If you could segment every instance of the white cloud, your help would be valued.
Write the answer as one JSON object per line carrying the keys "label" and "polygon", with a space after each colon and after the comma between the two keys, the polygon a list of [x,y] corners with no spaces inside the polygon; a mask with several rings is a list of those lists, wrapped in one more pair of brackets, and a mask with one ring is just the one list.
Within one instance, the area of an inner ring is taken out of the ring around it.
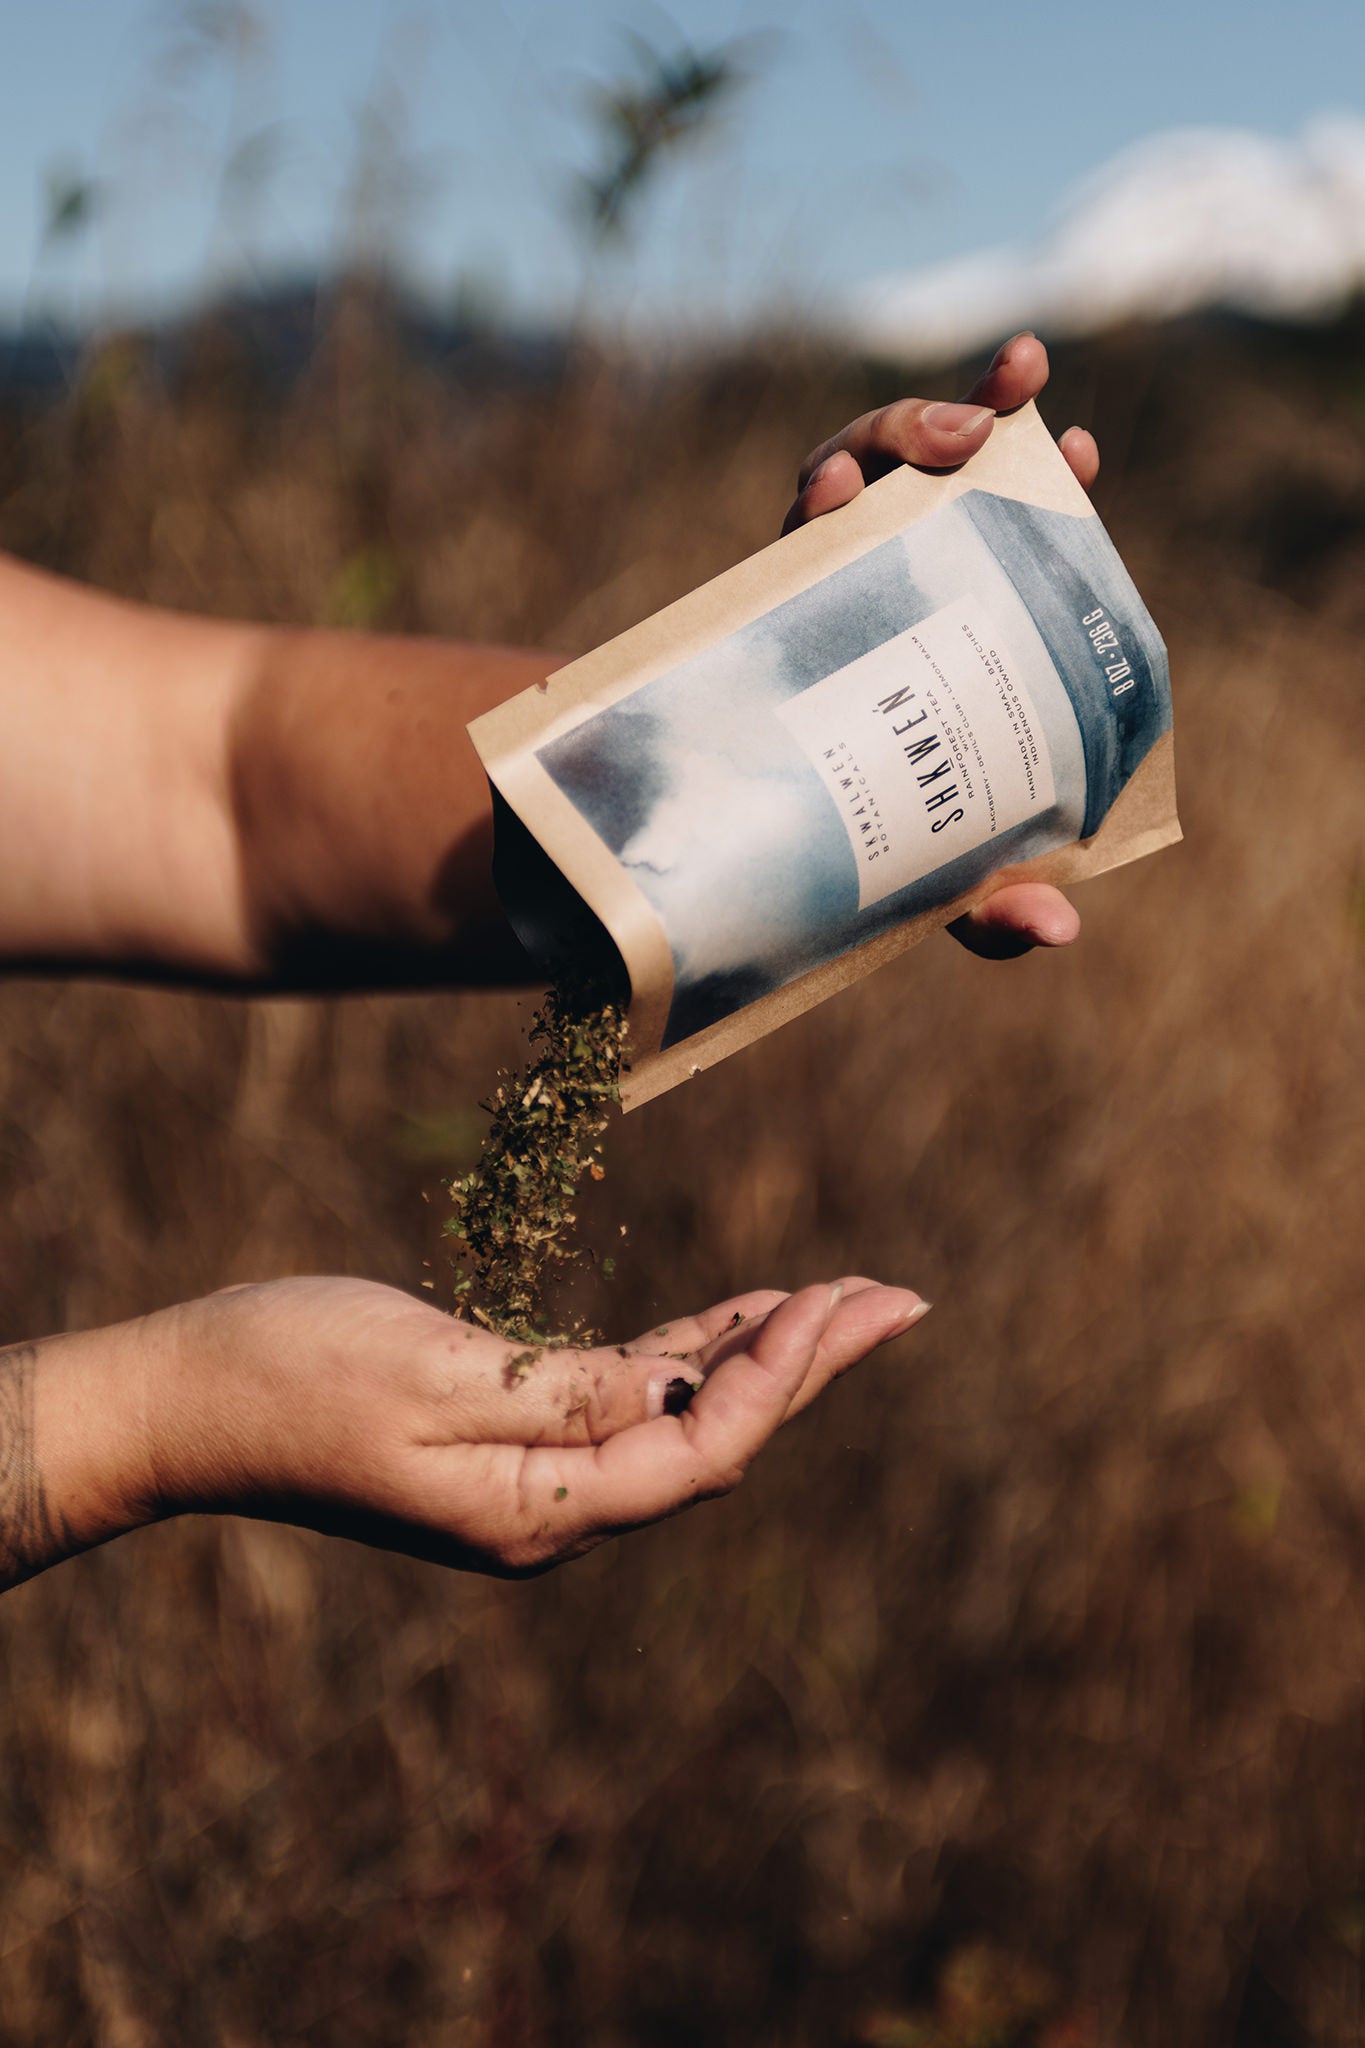
{"label": "white cloud", "polygon": [[1233,129],[1192,129],[1156,135],[1124,151],[1073,191],[1052,230],[1031,245],[1004,247],[868,286],[856,306],[852,324],[857,342],[891,355],[925,359],[971,352],[1025,325],[1057,334],[1085,334],[1130,318],[1159,319],[1214,306],[1277,318],[1310,319],[1331,313],[1365,284],[1365,118],[1342,115],[1317,119],[1293,142]]}

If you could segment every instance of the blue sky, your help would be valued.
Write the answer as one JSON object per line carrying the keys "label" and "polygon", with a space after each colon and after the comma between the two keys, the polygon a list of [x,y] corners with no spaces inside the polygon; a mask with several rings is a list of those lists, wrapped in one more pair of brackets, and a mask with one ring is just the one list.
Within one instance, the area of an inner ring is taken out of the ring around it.
{"label": "blue sky", "polygon": [[[96,316],[179,304],[223,278],[316,270],[345,246],[359,107],[371,105],[397,137],[412,190],[383,216],[379,232],[391,257],[447,302],[462,285],[530,317],[571,307],[583,286],[584,249],[567,198],[575,174],[592,165],[591,83],[629,70],[628,27],[664,47],[750,36],[755,75],[710,141],[690,148],[645,203],[630,248],[592,282],[597,297],[698,326],[776,303],[819,309],[865,278],[1036,233],[1067,186],[1125,144],[1161,128],[1213,122],[1288,136],[1319,111],[1365,110],[1365,8],[1356,0],[1145,0],[1139,9],[1091,0],[919,7],[876,0],[674,0],[667,12],[643,0],[256,0],[260,35],[239,59],[174,63],[186,0],[0,0],[0,317],[24,308]],[[39,252],[40,192],[57,165],[100,180],[101,206],[86,231]],[[222,205],[223,163],[253,136],[246,158],[259,172]]]}

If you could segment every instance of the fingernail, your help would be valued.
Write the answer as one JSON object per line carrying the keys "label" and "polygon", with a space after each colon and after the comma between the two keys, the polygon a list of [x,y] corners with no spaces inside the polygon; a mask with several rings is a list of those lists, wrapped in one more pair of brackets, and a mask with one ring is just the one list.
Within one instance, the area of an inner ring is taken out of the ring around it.
{"label": "fingernail", "polygon": [[826,458],[811,473],[803,487],[803,494],[813,489],[816,484],[828,469],[831,458]]}
{"label": "fingernail", "polygon": [[652,1420],[664,1415],[678,1415],[685,1411],[703,1382],[677,1373],[659,1372],[650,1377],[646,1394],[646,1417]]}
{"label": "fingernail", "polygon": [[920,1300],[916,1305],[905,1313],[905,1323],[907,1328],[911,1327],[921,1321],[930,1311],[933,1304],[926,1300]]}
{"label": "fingernail", "polygon": [[995,418],[991,408],[951,403],[937,403],[927,407],[921,415],[921,423],[936,432],[946,433],[959,438],[967,438],[978,432],[984,423]]}

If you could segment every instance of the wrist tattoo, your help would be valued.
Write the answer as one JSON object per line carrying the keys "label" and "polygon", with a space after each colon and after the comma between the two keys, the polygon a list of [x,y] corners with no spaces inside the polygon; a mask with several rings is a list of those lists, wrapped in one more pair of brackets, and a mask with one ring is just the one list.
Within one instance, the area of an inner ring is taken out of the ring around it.
{"label": "wrist tattoo", "polygon": [[35,1384],[38,1367],[38,1346],[29,1342],[0,1351],[0,1591],[20,1583],[64,1555],[70,1547],[70,1532],[63,1517],[53,1517],[35,1447]]}

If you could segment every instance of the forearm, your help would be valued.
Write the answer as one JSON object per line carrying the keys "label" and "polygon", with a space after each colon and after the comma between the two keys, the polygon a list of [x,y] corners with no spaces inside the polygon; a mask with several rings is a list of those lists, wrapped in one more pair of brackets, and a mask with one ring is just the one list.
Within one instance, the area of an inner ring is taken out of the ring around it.
{"label": "forearm", "polygon": [[272,629],[174,615],[111,600],[0,557],[0,966],[116,973],[276,987],[395,981],[430,983],[517,979],[527,970],[492,892],[489,790],[464,727],[485,708],[543,676],[552,664],[545,655],[408,640]]}
{"label": "forearm", "polygon": [[0,557],[0,964],[35,968],[206,973],[231,970],[243,916],[224,744],[232,704],[259,653],[253,629],[198,621],[124,604]]}
{"label": "forearm", "polygon": [[0,1349],[0,1591],[14,1586],[67,1556],[92,1547],[150,1518],[156,1512],[146,1447],[146,1384],[159,1339],[150,1323],[135,1323]]}
{"label": "forearm", "polygon": [[310,631],[271,633],[238,700],[230,737],[231,797],[241,852],[246,954],[256,973],[287,986],[516,982],[528,977],[529,965],[504,916],[492,884],[492,814],[487,780],[465,728],[484,710],[543,679],[555,662],[536,652],[430,641]]}

